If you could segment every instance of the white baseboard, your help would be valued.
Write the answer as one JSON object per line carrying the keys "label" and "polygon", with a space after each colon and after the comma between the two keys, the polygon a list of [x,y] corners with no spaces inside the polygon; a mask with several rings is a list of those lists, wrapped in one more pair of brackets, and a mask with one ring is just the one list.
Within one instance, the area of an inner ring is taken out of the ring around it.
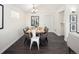
{"label": "white baseboard", "polygon": [[59,36],[62,36],[60,34],[54,31],[55,34]]}

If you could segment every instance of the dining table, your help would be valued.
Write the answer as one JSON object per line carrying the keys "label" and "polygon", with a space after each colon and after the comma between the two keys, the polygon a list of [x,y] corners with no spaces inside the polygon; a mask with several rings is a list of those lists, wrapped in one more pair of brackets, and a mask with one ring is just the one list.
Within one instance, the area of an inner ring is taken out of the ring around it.
{"label": "dining table", "polygon": [[45,28],[39,27],[35,28],[30,28],[25,32],[28,33],[32,33],[32,30],[35,30],[37,34],[38,33],[44,33],[45,32],[44,29]]}
{"label": "dining table", "polygon": [[[29,27],[29,29],[25,32],[28,33],[31,38],[34,36],[41,38],[40,39],[40,45],[44,45],[44,44],[47,40],[46,38],[47,36],[45,34],[46,32],[43,27],[36,27],[32,28],[34,27]],[[42,43],[43,43],[43,44],[42,44]]]}

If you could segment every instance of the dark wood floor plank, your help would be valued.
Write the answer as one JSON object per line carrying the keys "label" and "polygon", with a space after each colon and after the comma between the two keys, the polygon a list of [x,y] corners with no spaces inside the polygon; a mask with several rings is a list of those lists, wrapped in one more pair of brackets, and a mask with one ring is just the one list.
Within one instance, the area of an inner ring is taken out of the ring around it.
{"label": "dark wood floor plank", "polygon": [[40,48],[39,52],[36,46],[31,48],[33,49],[30,51],[29,46],[25,45],[24,44],[25,36],[21,37],[19,40],[6,50],[3,54],[68,54],[68,48],[66,42],[64,41],[64,37],[62,36],[58,36],[55,34],[50,32],[49,34],[48,32],[48,45],[46,46],[40,46]]}

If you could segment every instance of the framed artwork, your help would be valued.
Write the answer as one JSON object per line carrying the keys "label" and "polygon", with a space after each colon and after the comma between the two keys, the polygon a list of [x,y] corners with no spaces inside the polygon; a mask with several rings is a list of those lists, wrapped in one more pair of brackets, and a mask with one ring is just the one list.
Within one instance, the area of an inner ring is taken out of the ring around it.
{"label": "framed artwork", "polygon": [[70,24],[70,32],[77,32],[77,24]]}
{"label": "framed artwork", "polygon": [[70,15],[70,23],[76,23],[77,21],[77,15]]}
{"label": "framed artwork", "polygon": [[0,6],[0,29],[3,29],[3,25],[4,15],[4,7],[1,3]]}
{"label": "framed artwork", "polygon": [[39,16],[31,16],[31,26],[39,26]]}
{"label": "framed artwork", "polygon": [[31,16],[31,26],[35,26],[35,21],[33,16]]}
{"label": "framed artwork", "polygon": [[71,15],[70,16],[70,32],[77,32],[77,14],[73,14]]}

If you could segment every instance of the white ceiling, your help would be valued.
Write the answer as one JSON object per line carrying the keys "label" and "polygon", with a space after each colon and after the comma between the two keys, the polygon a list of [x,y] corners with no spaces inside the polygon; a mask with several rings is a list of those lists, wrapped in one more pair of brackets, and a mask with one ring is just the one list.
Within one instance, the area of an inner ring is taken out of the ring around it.
{"label": "white ceiling", "polygon": [[[60,9],[60,8],[66,6],[62,4],[36,4],[35,6],[37,7],[39,12],[43,12],[48,11],[49,12],[53,12]],[[27,13],[31,12],[32,10],[33,5],[31,4],[17,4],[14,6],[18,7]]]}

